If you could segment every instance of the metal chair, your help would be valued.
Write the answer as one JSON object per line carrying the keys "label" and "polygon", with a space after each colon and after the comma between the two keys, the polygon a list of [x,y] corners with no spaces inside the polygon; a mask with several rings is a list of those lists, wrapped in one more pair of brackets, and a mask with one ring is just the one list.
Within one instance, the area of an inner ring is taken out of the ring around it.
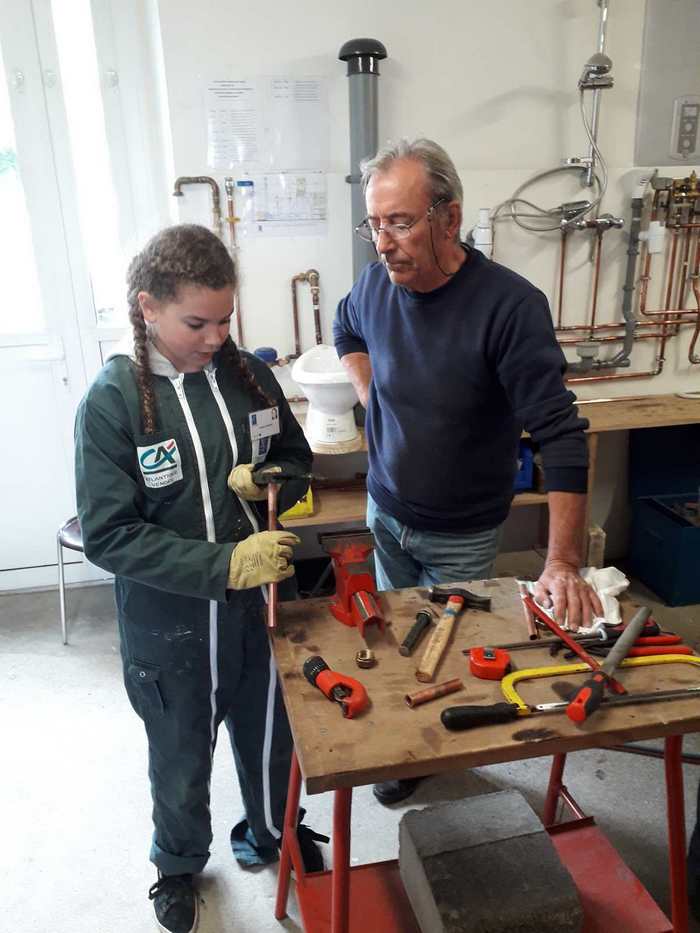
{"label": "metal chair", "polygon": [[61,624],[63,644],[67,644],[67,632],[65,598],[65,586],[63,552],[64,548],[80,552],[84,551],[82,536],[79,520],[77,516],[73,516],[60,527],[57,533],[57,546],[59,581],[59,589]]}

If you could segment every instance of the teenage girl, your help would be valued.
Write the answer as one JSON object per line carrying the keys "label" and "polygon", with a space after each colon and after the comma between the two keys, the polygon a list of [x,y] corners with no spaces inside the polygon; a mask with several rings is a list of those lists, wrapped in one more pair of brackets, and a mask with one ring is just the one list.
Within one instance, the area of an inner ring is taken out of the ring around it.
{"label": "teenage girl", "polygon": [[[75,429],[77,500],[86,556],[98,566],[113,573],[126,689],[133,707],[144,723],[148,739],[154,829],[150,857],[158,868],[158,879],[149,892],[160,928],[169,933],[191,933],[197,927],[197,897],[192,877],[205,868],[212,836],[209,806],[209,783],[218,727],[223,720],[229,733],[246,815],[232,830],[233,853],[244,864],[275,860],[279,847],[292,743],[263,621],[267,584],[293,577],[292,548],[300,539],[287,531],[266,531],[265,491],[253,483],[251,473],[263,463],[301,474],[310,470],[312,453],[275,379],[264,362],[237,348],[229,336],[237,269],[221,241],[202,226],[182,225],[164,229],[133,259],[128,272],[128,305],[133,334],[113,352],[79,407]],[[305,494],[308,482],[294,479],[281,485],[279,504],[282,512]]]}

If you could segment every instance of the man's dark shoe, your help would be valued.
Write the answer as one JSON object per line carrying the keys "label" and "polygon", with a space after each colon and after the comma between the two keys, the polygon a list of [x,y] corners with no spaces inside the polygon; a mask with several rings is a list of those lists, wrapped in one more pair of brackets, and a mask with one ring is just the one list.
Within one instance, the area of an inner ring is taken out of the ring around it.
{"label": "man's dark shoe", "polygon": [[410,796],[414,791],[423,778],[419,777],[417,778],[401,779],[391,780],[373,785],[373,793],[375,797],[381,804],[386,805],[399,802]]}
{"label": "man's dark shoe", "polygon": [[309,827],[299,823],[297,830],[297,836],[305,871],[309,873],[323,871],[325,867],[321,850],[316,844],[318,842],[328,843],[330,841],[328,836],[316,832]]}
{"label": "man's dark shoe", "polygon": [[165,933],[194,933],[198,925],[198,897],[194,887],[191,874],[163,876],[159,874],[158,881],[149,888],[149,897],[154,903],[154,909],[159,929]]}

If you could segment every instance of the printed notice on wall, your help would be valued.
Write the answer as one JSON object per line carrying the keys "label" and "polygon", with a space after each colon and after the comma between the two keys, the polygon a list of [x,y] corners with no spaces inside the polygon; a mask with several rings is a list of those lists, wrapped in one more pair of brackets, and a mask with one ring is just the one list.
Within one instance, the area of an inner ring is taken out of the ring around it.
{"label": "printed notice on wall", "polygon": [[240,231],[242,236],[318,236],[327,234],[327,196],[326,175],[322,172],[302,172],[298,171],[255,174],[236,181],[236,190],[238,201],[236,212],[240,218]]}
{"label": "printed notice on wall", "polygon": [[326,79],[318,77],[260,77],[212,80],[207,84],[205,93],[208,134],[208,167],[214,170],[240,173],[306,171],[327,171],[329,155],[329,120]]}

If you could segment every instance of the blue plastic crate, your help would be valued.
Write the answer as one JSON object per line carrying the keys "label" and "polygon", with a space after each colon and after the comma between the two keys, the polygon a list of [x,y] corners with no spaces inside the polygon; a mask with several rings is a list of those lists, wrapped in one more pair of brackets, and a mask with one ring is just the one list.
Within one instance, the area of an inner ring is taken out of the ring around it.
{"label": "blue plastic crate", "polygon": [[518,492],[532,489],[533,485],[533,450],[527,442],[519,441],[518,464],[518,472],[515,479],[514,488],[515,492]]}
{"label": "blue plastic crate", "polygon": [[673,510],[673,504],[697,501],[698,492],[697,488],[685,495],[672,495],[643,497],[634,501],[630,553],[630,568],[633,574],[640,579],[671,606],[686,605],[700,603],[700,528]]}

